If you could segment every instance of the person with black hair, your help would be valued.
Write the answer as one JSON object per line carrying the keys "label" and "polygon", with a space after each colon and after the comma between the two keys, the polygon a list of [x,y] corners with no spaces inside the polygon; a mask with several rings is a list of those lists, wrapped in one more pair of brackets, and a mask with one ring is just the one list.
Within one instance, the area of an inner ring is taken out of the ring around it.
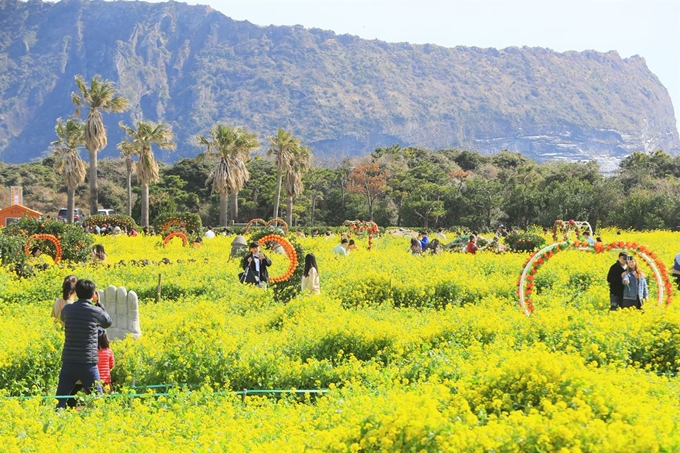
{"label": "person with black hair", "polygon": [[75,290],[75,287],[78,280],[75,275],[68,275],[64,280],[62,284],[62,297],[55,300],[51,315],[54,318],[63,326],[63,322],[61,320],[61,313],[64,306],[73,303],[77,298]]}
{"label": "person with black hair", "polygon": [[414,238],[411,238],[410,243],[410,251],[412,255],[420,255],[422,251],[422,248],[421,243],[418,239]]}
{"label": "person with black hair", "polygon": [[333,252],[335,254],[343,256],[348,256],[349,254],[348,245],[348,241],[345,237],[341,241],[341,243],[334,247]]}
{"label": "person with black hair", "polygon": [[110,371],[115,367],[115,358],[113,352],[110,347],[110,343],[105,329],[99,327],[98,334],[98,353],[99,361],[97,365],[99,372],[101,384],[105,393],[110,393],[113,391],[112,382]]}
{"label": "person with black hair", "polygon": [[93,263],[98,264],[105,264],[107,259],[107,255],[105,251],[104,246],[101,244],[96,244],[93,249],[92,253],[92,257]]}
{"label": "person with black hair", "polygon": [[626,252],[620,252],[617,261],[610,267],[607,278],[607,281],[609,285],[610,295],[610,310],[614,311],[620,308],[623,301],[624,285],[622,281],[622,276],[626,270],[629,257]]}
{"label": "person with black hair", "polygon": [[320,294],[320,283],[318,270],[315,255],[310,253],[305,256],[305,265],[302,280],[302,292],[309,294]]}
{"label": "person with black hair", "polygon": [[[98,300],[94,282],[88,280],[78,280],[75,288],[78,301],[64,306],[60,315],[65,327],[65,340],[62,355],[62,363],[57,390],[57,396],[71,395],[75,384],[80,380],[86,392],[90,390],[100,379],[98,367],[99,358],[98,351],[98,331],[100,327],[106,328],[112,325],[112,320]],[[56,408],[64,408],[68,401],[64,398],[60,398]],[[97,384],[96,389],[100,394],[102,391],[101,386]]]}
{"label": "person with black hair", "polygon": [[243,283],[250,283],[265,288],[269,278],[267,268],[272,265],[272,261],[260,251],[260,244],[257,242],[252,242],[249,247],[250,252],[243,257],[241,264],[243,271],[240,275],[240,281]]}
{"label": "person with black hair", "polygon": [[680,289],[680,253],[677,253],[675,257],[671,272],[675,279],[676,280],[677,288]]}

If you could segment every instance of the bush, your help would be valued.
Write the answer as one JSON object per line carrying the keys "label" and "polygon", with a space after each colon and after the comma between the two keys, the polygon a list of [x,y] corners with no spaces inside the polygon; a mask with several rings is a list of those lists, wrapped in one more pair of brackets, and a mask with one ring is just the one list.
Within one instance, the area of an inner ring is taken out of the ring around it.
{"label": "bush", "polygon": [[118,226],[120,228],[129,231],[134,227],[137,228],[137,225],[132,217],[125,215],[94,215],[89,217],[83,222],[83,226],[87,228],[92,228],[96,225],[101,226],[105,224],[114,227]]}
{"label": "bush", "polygon": [[506,243],[511,250],[517,252],[536,251],[543,247],[546,243],[545,239],[539,235],[527,233],[521,233],[517,234],[510,234],[505,238]]}
{"label": "bush", "polygon": [[[68,224],[55,220],[42,220],[31,218],[25,218],[11,224],[2,230],[3,244],[0,248],[11,248],[13,251],[16,247],[16,240],[6,238],[18,238],[22,247],[30,236],[37,234],[49,234],[55,236],[60,242],[62,249],[62,260],[78,262],[85,262],[90,258],[91,250],[94,241],[91,235],[87,234],[79,225]],[[26,260],[22,250],[21,254],[8,256],[6,262],[3,256],[3,264],[16,263],[22,263]],[[54,255],[55,251],[51,243],[45,241],[35,243],[44,252]]]}
{"label": "bush", "polygon": [[173,213],[171,214],[165,214],[157,217],[154,227],[156,232],[163,235],[173,232],[183,230],[189,233],[192,231],[202,236],[202,223],[199,215],[188,213]]}

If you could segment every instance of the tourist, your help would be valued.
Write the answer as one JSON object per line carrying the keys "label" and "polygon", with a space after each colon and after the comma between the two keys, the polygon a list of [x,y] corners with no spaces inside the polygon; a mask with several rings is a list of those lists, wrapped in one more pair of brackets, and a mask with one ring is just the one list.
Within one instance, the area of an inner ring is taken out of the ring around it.
{"label": "tourist", "polygon": [[93,261],[96,264],[105,264],[107,259],[107,254],[105,253],[104,246],[101,244],[96,244],[93,249],[92,253]]}
{"label": "tourist", "polygon": [[348,245],[348,241],[345,237],[341,241],[341,243],[334,247],[333,252],[335,254],[343,256],[348,256],[349,254]]}
{"label": "tourist", "polygon": [[427,231],[422,231],[420,234],[421,250],[425,251],[424,250],[426,249],[429,242],[429,239]]}
{"label": "tourist", "polygon": [[591,236],[589,231],[585,231],[583,234],[585,242],[590,246],[594,246],[596,241]]}
{"label": "tourist", "polygon": [[348,243],[347,251],[353,251],[358,250],[358,247],[355,242],[354,239],[350,239]]}
{"label": "tourist", "polygon": [[444,232],[444,230],[441,226],[440,228],[439,226],[437,234],[437,238],[441,240],[446,240],[447,238],[447,237]]}
{"label": "tourist", "polygon": [[627,263],[627,268],[622,275],[622,282],[624,286],[621,308],[629,308],[633,307],[641,309],[648,296],[648,289],[646,280],[644,274],[633,257],[629,257]]}
{"label": "tourist", "polygon": [[620,252],[617,260],[610,268],[607,277],[607,281],[609,285],[610,299],[610,310],[617,310],[621,305],[623,297],[624,286],[622,282],[622,277],[627,267],[628,256],[626,252]]}
{"label": "tourist", "polygon": [[421,244],[419,240],[415,238],[411,238],[410,249],[410,253],[413,255],[420,255],[422,251]]}
{"label": "tourist", "polygon": [[215,237],[215,235],[214,228],[211,226],[209,226],[207,231],[206,231],[204,236],[208,239],[211,239]]}
{"label": "tourist", "polygon": [[675,257],[674,262],[671,273],[675,278],[678,289],[680,289],[680,253],[677,253]]}
{"label": "tourist", "polygon": [[[61,312],[61,318],[65,326],[65,340],[62,355],[62,363],[57,390],[57,396],[71,395],[76,381],[81,380],[84,389],[87,393],[100,378],[97,364],[99,360],[98,352],[98,327],[108,328],[113,322],[96,297],[95,284],[89,280],[78,280],[76,284],[76,292],[78,300],[71,304],[65,305]],[[66,399],[60,398],[56,407],[63,408],[68,404]],[[96,389],[101,393],[101,386],[97,385]]]}
{"label": "tourist", "polygon": [[474,234],[471,234],[466,249],[467,253],[474,254],[478,251],[477,238]]}
{"label": "tourist", "polygon": [[320,286],[319,275],[315,255],[310,253],[305,256],[305,265],[302,280],[302,292],[309,294],[320,294]]}
{"label": "tourist", "polygon": [[271,266],[272,264],[271,260],[260,251],[260,244],[257,242],[252,242],[249,247],[249,253],[244,256],[242,260],[241,265],[244,271],[240,275],[240,281],[243,283],[247,283],[254,284],[265,289],[268,281],[268,274],[267,267]]}
{"label": "tourist", "polygon": [[54,303],[51,315],[54,318],[63,326],[63,322],[61,320],[61,312],[64,306],[73,303],[77,298],[75,290],[75,287],[78,280],[76,276],[70,275],[64,278],[62,285],[62,296],[56,299]]}
{"label": "tourist", "polygon": [[137,237],[138,236],[138,232],[137,231],[135,226],[131,227],[129,234],[129,236],[133,237]]}
{"label": "tourist", "polygon": [[105,329],[101,328],[98,331],[98,356],[99,360],[97,366],[99,371],[100,379],[104,393],[111,393],[113,390],[110,370],[114,368],[115,360],[113,352],[110,348],[109,340]]}

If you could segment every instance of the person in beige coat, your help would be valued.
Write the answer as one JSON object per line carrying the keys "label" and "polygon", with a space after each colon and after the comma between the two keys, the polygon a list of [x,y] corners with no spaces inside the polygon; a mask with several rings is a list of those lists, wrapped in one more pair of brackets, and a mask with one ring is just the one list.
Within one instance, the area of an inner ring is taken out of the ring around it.
{"label": "person in beige coat", "polygon": [[51,316],[61,324],[63,325],[61,318],[61,312],[64,306],[73,303],[77,298],[75,290],[75,287],[78,280],[76,276],[70,275],[64,278],[62,286],[62,297],[55,300],[52,311]]}
{"label": "person in beige coat", "polygon": [[320,294],[320,286],[319,275],[315,255],[310,253],[305,256],[305,266],[302,281],[302,292],[306,294]]}

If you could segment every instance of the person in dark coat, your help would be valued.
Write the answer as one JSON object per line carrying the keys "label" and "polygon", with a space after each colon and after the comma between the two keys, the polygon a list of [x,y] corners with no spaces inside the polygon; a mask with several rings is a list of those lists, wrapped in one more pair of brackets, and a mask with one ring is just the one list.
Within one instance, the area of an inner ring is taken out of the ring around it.
{"label": "person in dark coat", "polygon": [[[91,280],[79,280],[76,284],[77,301],[63,307],[60,316],[65,328],[65,340],[62,355],[62,363],[57,390],[57,396],[71,395],[76,383],[80,380],[85,391],[89,391],[100,378],[97,364],[99,360],[98,349],[98,331],[99,327],[106,328],[112,325],[112,320],[96,298],[95,285]],[[64,408],[68,401],[64,397],[58,400],[57,408]],[[101,385],[97,384],[97,392],[102,393]]]}
{"label": "person in dark coat", "polygon": [[624,286],[622,282],[622,276],[627,268],[627,261],[629,257],[626,252],[620,252],[618,259],[610,268],[608,273],[607,280],[610,292],[610,310],[614,311],[620,308],[623,300]]}
{"label": "person in dark coat", "polygon": [[241,275],[241,282],[255,284],[261,287],[266,287],[266,284],[269,280],[267,268],[272,265],[272,261],[260,251],[260,244],[257,242],[252,242],[249,248],[250,252],[243,257],[241,265],[243,272]]}

